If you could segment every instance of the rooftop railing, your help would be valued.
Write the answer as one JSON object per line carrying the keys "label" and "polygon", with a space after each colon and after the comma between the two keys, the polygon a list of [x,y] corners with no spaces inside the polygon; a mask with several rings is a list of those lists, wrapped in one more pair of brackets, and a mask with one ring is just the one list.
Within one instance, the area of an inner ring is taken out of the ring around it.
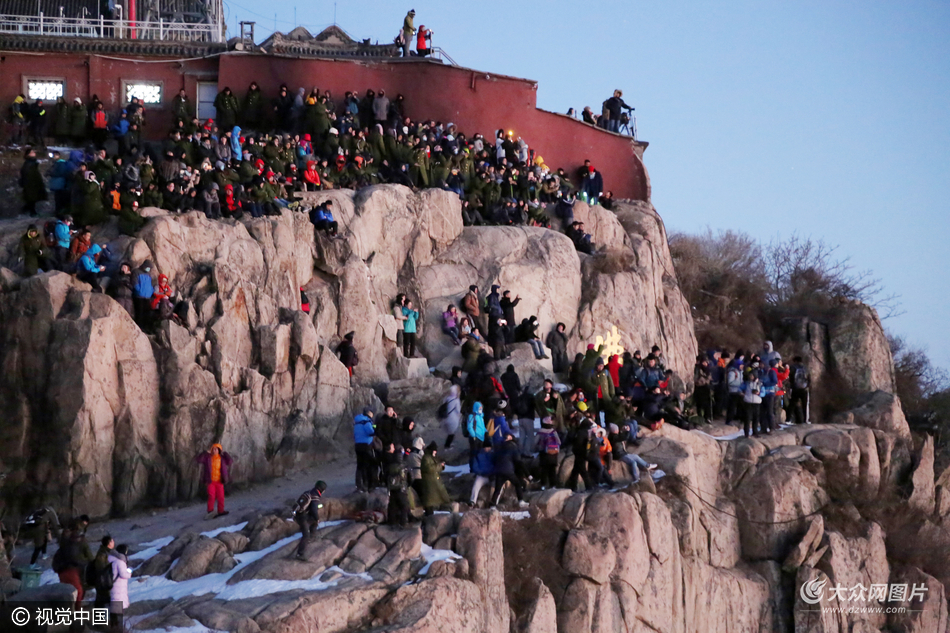
{"label": "rooftop railing", "polygon": [[35,16],[0,15],[0,34],[7,34],[40,36],[151,40],[183,42],[224,42],[223,28],[220,24],[198,23],[189,23],[160,19],[156,21],[140,21],[132,22],[122,19],[106,19],[102,17],[92,17],[72,18],[60,16],[49,17],[41,13]]}

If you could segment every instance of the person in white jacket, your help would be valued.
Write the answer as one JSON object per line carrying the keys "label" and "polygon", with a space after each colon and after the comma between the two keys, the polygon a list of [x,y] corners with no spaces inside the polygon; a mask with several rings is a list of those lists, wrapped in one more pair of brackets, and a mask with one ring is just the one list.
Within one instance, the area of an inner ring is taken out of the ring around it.
{"label": "person in white jacket", "polygon": [[452,385],[448,393],[443,400],[445,417],[441,417],[441,422],[443,429],[447,435],[445,442],[445,449],[451,448],[455,435],[458,431],[461,420],[461,391],[459,385]]}
{"label": "person in white jacket", "polygon": [[114,630],[122,630],[122,620],[124,611],[129,607],[128,588],[128,582],[133,574],[128,564],[128,553],[129,549],[127,545],[123,544],[115,548],[114,553],[107,558],[112,567],[113,583],[110,593],[110,609],[111,613],[110,624]]}

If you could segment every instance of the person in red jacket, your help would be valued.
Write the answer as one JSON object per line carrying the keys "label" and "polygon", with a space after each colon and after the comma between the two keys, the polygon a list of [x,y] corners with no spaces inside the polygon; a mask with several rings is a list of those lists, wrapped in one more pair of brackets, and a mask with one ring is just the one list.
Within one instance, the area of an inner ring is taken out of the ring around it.
{"label": "person in red jacket", "polygon": [[307,168],[303,175],[304,184],[306,191],[318,191],[321,187],[321,181],[319,173],[317,170],[317,161],[307,161]]}
{"label": "person in red jacket", "polygon": [[790,377],[790,367],[786,365],[780,359],[775,367],[771,367],[769,371],[774,372],[777,379],[775,397],[775,410],[774,414],[777,425],[780,410],[784,408],[784,394],[785,396],[784,382]]}
{"label": "person in red jacket", "polygon": [[611,355],[608,359],[607,368],[615,389],[619,389],[620,385],[620,369],[622,365],[618,356],[616,355]]}
{"label": "person in red jacket", "polygon": [[[224,507],[224,485],[230,480],[229,471],[234,459],[225,451],[220,443],[214,443],[208,451],[203,452],[196,456],[195,460],[201,467],[201,484],[206,486],[208,497],[207,506],[209,514],[205,517],[209,519],[229,514]],[[217,513],[213,512],[217,501]]]}
{"label": "person in red jacket", "polygon": [[417,55],[420,57],[425,57],[431,53],[431,40],[433,31],[426,28],[425,25],[421,25],[417,33]]}
{"label": "person in red jacket", "polygon": [[158,285],[154,291],[151,303],[151,307],[153,310],[157,310],[164,299],[170,300],[173,293],[168,281],[168,276],[164,274],[160,274],[158,280]]}

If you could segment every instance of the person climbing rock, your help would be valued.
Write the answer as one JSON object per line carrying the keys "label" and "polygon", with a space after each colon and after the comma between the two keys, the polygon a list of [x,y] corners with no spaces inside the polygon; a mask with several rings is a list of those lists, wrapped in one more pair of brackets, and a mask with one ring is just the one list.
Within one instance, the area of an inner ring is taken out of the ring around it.
{"label": "person climbing rock", "polygon": [[320,517],[320,510],[324,507],[322,496],[327,488],[327,483],[319,479],[312,488],[299,496],[293,509],[293,518],[301,530],[301,538],[296,551],[296,559],[305,560],[305,550],[313,534],[319,525]]}
{"label": "person climbing rock", "polygon": [[343,341],[341,341],[337,348],[337,354],[340,360],[347,369],[351,377],[353,374],[353,368],[358,365],[359,359],[357,351],[354,344],[355,331],[351,331],[345,335]]}

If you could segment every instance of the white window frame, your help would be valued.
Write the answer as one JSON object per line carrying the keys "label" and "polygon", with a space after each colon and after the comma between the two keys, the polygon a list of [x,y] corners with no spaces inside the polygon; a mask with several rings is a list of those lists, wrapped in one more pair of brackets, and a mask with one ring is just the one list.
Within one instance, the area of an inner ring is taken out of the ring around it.
{"label": "white window frame", "polygon": [[139,84],[145,85],[158,86],[160,92],[159,101],[156,103],[145,103],[143,99],[141,105],[155,107],[162,107],[165,101],[165,91],[164,82],[160,80],[130,79],[124,79],[121,84],[122,90],[121,95],[125,100],[122,104],[123,108],[130,101],[128,97],[128,86]]}
{"label": "white window frame", "polygon": [[[22,78],[22,92],[26,97],[28,101],[34,101],[29,94],[29,84],[32,82],[39,82],[58,83],[63,86],[63,98],[66,99],[67,93],[67,82],[65,77],[28,76],[24,75]],[[56,99],[44,99],[45,102],[55,103]]]}

